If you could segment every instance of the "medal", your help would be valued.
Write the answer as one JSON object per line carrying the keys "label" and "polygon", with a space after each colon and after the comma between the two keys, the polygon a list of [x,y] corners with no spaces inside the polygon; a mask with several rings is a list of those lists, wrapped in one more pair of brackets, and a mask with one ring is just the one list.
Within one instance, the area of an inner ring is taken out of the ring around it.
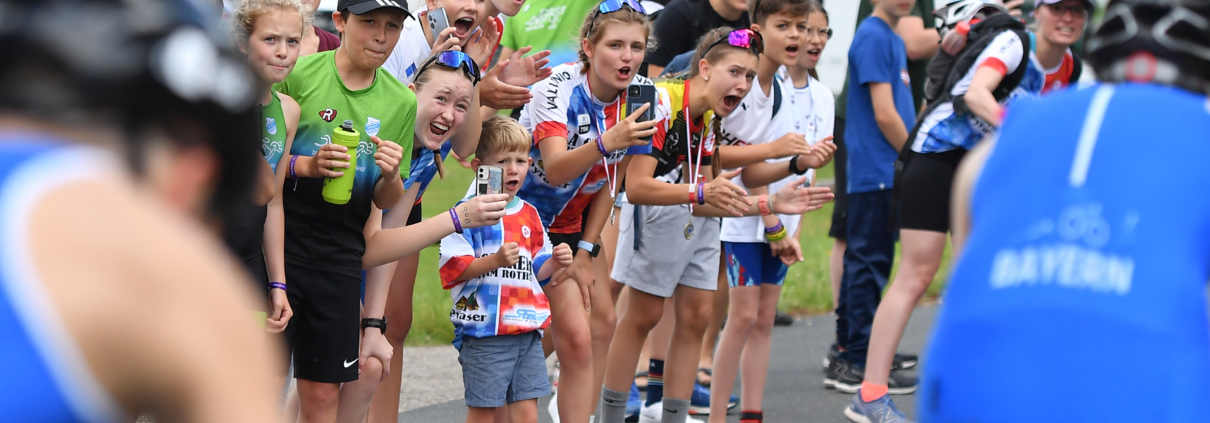
{"label": "medal", "polygon": [[691,220],[686,224],[686,225],[684,229],[684,235],[685,239],[689,240],[693,238],[694,232],[694,226]]}

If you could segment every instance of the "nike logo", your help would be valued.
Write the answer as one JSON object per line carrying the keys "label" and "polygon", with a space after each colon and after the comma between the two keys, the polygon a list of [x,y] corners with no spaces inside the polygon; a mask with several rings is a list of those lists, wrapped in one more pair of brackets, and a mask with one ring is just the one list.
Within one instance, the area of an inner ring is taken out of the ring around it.
{"label": "nike logo", "polygon": [[671,409],[665,408],[665,412],[666,411],[669,413],[675,414],[679,411],[675,409]]}
{"label": "nike logo", "polygon": [[344,368],[348,368],[358,361],[358,359],[355,359],[351,361],[347,361],[343,363]]}

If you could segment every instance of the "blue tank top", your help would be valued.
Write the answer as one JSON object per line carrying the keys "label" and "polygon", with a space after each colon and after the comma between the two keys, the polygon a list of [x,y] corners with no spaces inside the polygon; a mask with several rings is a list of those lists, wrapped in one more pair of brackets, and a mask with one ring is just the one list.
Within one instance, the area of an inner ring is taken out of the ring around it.
{"label": "blue tank top", "polygon": [[1173,88],[1132,84],[1060,92],[1047,98],[1023,100],[1011,110],[972,194],[972,229],[965,252],[954,267],[923,371],[919,408],[922,422],[1030,422],[1057,421],[1181,422],[1206,421],[1205,405],[1210,395],[1210,337],[1207,322],[1207,282],[1210,277],[1210,108],[1207,98]]}
{"label": "blue tank top", "polygon": [[18,422],[115,422],[120,416],[118,409],[97,383],[53,309],[43,289],[29,253],[27,238],[28,223],[32,209],[46,194],[68,182],[90,177],[96,169],[95,164],[107,158],[94,149],[65,146],[61,143],[25,134],[0,134],[0,145],[5,145],[5,153],[0,156],[0,362],[5,363],[0,370],[0,420]]}

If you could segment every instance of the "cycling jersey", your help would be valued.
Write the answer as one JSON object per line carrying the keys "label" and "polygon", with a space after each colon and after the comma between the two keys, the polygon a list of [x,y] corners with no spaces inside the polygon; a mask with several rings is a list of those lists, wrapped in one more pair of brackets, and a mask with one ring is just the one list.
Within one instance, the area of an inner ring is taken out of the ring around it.
{"label": "cycling jersey", "polygon": [[[414,204],[420,204],[424,193],[434,177],[438,172],[436,160],[444,161],[453,146],[449,141],[443,143],[439,152],[432,150],[422,147],[418,149],[411,162],[410,175],[404,181],[404,186],[405,190],[418,189],[415,199]],[[438,159],[438,153],[441,155]]]}
{"label": "cycling jersey", "polygon": [[[1035,96],[1042,91],[1046,77],[1032,52],[1026,55],[1021,40],[1014,31],[1005,31],[995,37],[975,61],[975,65],[955,84],[951,92],[955,96],[962,95],[967,92],[978,69],[986,67],[999,71],[1001,75],[1010,75],[1020,66],[1028,66],[1021,81],[1013,91],[999,102],[1003,107],[1023,96]],[[911,147],[914,152],[923,153],[942,152],[960,148],[969,150],[977,143],[996,131],[995,127],[973,113],[959,114],[955,113],[952,101],[938,105],[925,117]]]}
{"label": "cycling jersey", "polygon": [[422,25],[429,25],[426,17],[427,11],[427,5],[423,2],[418,10],[414,13],[415,18],[409,19],[405,18],[398,41],[382,67],[405,85],[412,82],[419,66],[432,55],[432,45],[425,35]]}
{"label": "cycling jersey", "polygon": [[[1210,155],[1210,116],[1205,95],[1154,85],[1124,84],[1061,92],[1039,100],[1023,100],[1010,111],[973,191],[970,205],[971,233],[952,273],[944,304],[939,313],[921,384],[921,422],[1024,422],[1057,421],[1183,422],[1204,421],[1206,398],[1210,397],[1210,328],[1207,324],[1206,290],[1210,272],[1210,200],[1210,169],[1204,164]],[[1140,141],[1163,140],[1161,148],[1139,148]],[[1153,165],[1145,172],[1122,172],[1140,164]],[[1006,407],[1005,399],[1029,396]]]}
{"label": "cycling jersey", "polygon": [[271,102],[261,106],[261,115],[264,121],[262,131],[262,151],[271,168],[276,172],[276,168],[284,152],[284,147],[287,137],[287,126],[285,120],[281,101],[277,92],[271,90]]}
{"label": "cycling jersey", "polygon": [[682,180],[681,164],[688,162],[696,168],[700,166],[703,174],[709,175],[715,150],[714,117],[713,111],[709,110],[700,118],[687,122],[686,112],[687,106],[685,98],[691,88],[687,79],[682,78],[656,79],[655,84],[662,98],[667,97],[663,102],[668,105],[667,114],[672,119],[665,119],[665,124],[657,125],[657,133],[651,144],[651,150],[648,154],[658,160],[654,175],[656,179],[668,183],[688,183],[688,179]]}
{"label": "cycling jersey", "polygon": [[[1072,75],[1075,70],[1075,61],[1079,59],[1074,56],[1069,48],[1065,50],[1064,56],[1059,65],[1051,69],[1043,69],[1045,76],[1045,81],[1041,93],[1048,93],[1049,91],[1061,89],[1070,85]],[[1028,32],[1031,39],[1031,49],[1036,51],[1037,46],[1036,33]]]}
{"label": "cycling jersey", "polygon": [[[7,365],[2,373],[7,388],[0,398],[0,414],[6,422],[95,422],[122,421],[121,410],[96,379],[53,307],[43,287],[30,252],[29,226],[34,208],[50,193],[67,183],[94,176],[100,163],[117,161],[111,156],[91,148],[66,146],[61,140],[11,134],[0,134],[0,143],[6,146],[6,153],[0,157],[0,342]],[[82,280],[77,283],[91,283],[96,281]]]}
{"label": "cycling jersey", "polygon": [[[535,208],[520,198],[514,197],[507,206],[505,216],[495,225],[469,229],[442,238],[439,250],[440,254],[439,271],[443,287],[450,290],[453,302],[450,318],[455,327],[454,345],[460,348],[462,336],[481,338],[500,335],[514,335],[543,329],[549,325],[551,313],[549,302],[542,289],[544,281],[538,282],[536,274],[552,255],[553,249]],[[521,259],[514,265],[492,270],[478,277],[462,282],[455,281],[475,259],[495,254],[504,243],[518,243]]]}
{"label": "cycling jersey", "polygon": [[[648,153],[651,146],[637,146],[612,152],[603,162],[598,162],[587,172],[562,185],[553,186],[547,177],[539,143],[544,139],[552,137],[566,138],[568,151],[586,144],[595,144],[597,138],[624,117],[625,100],[623,96],[606,105],[592,95],[586,74],[580,61],[554,67],[552,75],[533,87],[534,98],[523,109],[519,122],[533,134],[534,147],[529,151],[532,162],[523,186],[517,195],[534,205],[551,233],[576,233],[581,231],[583,211],[588,207],[594,195],[602,189],[610,189],[611,180],[616,181],[617,164],[627,155]],[[664,122],[667,118],[667,104],[661,95],[661,104],[654,105],[656,122]],[[635,84],[652,84],[651,80],[637,74],[633,79]],[[656,133],[655,138],[662,139],[663,133]]]}
{"label": "cycling jersey", "polygon": [[[722,122],[720,143],[724,145],[737,146],[759,145],[772,142],[793,131],[796,119],[795,112],[789,105],[790,94],[784,81],[779,81],[775,75],[769,94],[765,94],[758,78],[754,79],[752,88],[741,102],[738,108]],[[766,242],[764,231],[765,226],[759,216],[723,218],[720,239],[726,242],[761,243]],[[777,215],[789,233],[793,234],[797,227],[801,215],[779,215]],[[798,178],[798,175],[792,175],[767,186],[771,193]],[[740,175],[731,180],[741,187],[746,188]],[[780,157],[769,160],[771,162],[785,162],[789,157]],[[776,111],[774,106],[779,100],[780,104]]]}

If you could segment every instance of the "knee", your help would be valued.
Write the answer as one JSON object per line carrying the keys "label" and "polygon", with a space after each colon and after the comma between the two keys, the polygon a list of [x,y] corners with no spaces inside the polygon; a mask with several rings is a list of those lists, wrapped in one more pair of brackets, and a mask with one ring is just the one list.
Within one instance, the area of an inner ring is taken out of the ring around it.
{"label": "knee", "polygon": [[749,308],[745,308],[743,309],[734,309],[728,317],[727,324],[728,326],[732,326],[736,329],[745,332],[752,330],[758,322],[758,312]]}
{"label": "knee", "polygon": [[628,307],[623,316],[623,323],[633,325],[635,328],[644,333],[650,332],[660,321],[663,316],[663,307],[640,308]]}
{"label": "knee", "polygon": [[388,308],[386,317],[389,323],[385,335],[389,343],[397,348],[403,344],[406,338],[409,333],[412,322],[412,311],[409,306],[406,310],[392,310]]}
{"label": "knee", "polygon": [[338,384],[314,382],[308,382],[299,386],[298,393],[300,408],[306,413],[322,413],[330,408],[336,407],[339,399],[340,390]]}
{"label": "knee", "polygon": [[573,367],[590,363],[592,358],[591,344],[592,336],[586,331],[561,331],[556,334],[555,342],[563,347],[557,351],[560,361]]}
{"label": "knee", "polygon": [[360,372],[359,379],[364,380],[372,381],[376,382],[380,380],[384,369],[383,363],[376,357],[368,357],[362,367]]}
{"label": "knee", "polygon": [[757,332],[768,333],[772,331],[776,315],[776,308],[761,309],[755,320],[755,324],[754,328]]}
{"label": "knee", "polygon": [[611,308],[607,308],[602,310],[594,309],[591,318],[591,329],[592,337],[596,340],[608,341],[612,338],[617,322],[617,317],[615,311]]}
{"label": "knee", "polygon": [[696,334],[704,333],[706,329],[709,325],[713,310],[712,304],[708,303],[694,307],[691,307],[687,310],[677,315],[677,325],[685,328]]}

